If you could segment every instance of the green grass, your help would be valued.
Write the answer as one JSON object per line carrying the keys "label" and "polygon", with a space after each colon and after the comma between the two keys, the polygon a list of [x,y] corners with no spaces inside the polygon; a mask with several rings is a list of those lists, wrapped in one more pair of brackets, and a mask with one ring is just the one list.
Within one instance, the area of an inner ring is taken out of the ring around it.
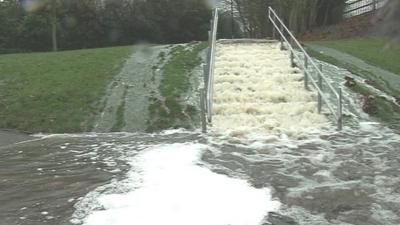
{"label": "green grass", "polygon": [[373,81],[373,86],[378,89],[383,91],[389,94],[396,95],[400,94],[399,90],[394,90],[389,87],[386,82],[369,71],[365,70],[345,61],[342,61],[322,53],[315,51],[311,48],[307,48],[307,52],[312,56],[318,59],[329,63],[348,70],[352,73],[364,78],[365,79]]}
{"label": "green grass", "polygon": [[151,118],[156,118],[149,123],[148,131],[153,131],[171,128],[176,128],[180,127],[187,128],[191,128],[190,125],[198,113],[195,106],[189,105],[183,103],[182,95],[188,92],[190,87],[190,76],[193,69],[201,63],[201,59],[199,54],[203,49],[207,47],[207,43],[202,43],[200,44],[196,44],[189,48],[182,46],[177,46],[172,49],[170,53],[170,57],[162,69],[163,72],[160,86],[159,87],[160,92],[164,99],[155,99],[149,108]]}
{"label": "green grass", "polygon": [[[338,60],[334,58],[320,53],[309,48],[308,47],[307,51],[310,55],[318,59],[348,70],[352,73],[360,76],[366,79],[374,81],[373,86],[378,89],[385,91],[387,93],[391,93],[393,90],[387,88],[387,86],[384,82],[380,80],[376,80],[376,77],[368,71],[359,68],[351,64]],[[378,109],[377,113],[375,116],[379,119],[386,122],[391,123],[398,123],[400,116],[400,111],[398,106],[390,102],[385,99],[379,97],[374,101]],[[357,83],[356,86],[350,88],[353,92],[363,96],[374,95],[363,83]]]}
{"label": "green grass", "polygon": [[362,59],[371,64],[382,68],[392,72],[400,75],[400,45],[398,44],[391,43],[389,39],[384,38],[372,37],[365,38],[359,38],[349,39],[330,41],[325,41],[313,42],[313,43],[342,51],[355,56]]}
{"label": "green grass", "polygon": [[133,47],[117,47],[115,48],[108,48],[84,50],[68,51],[53,53],[40,53],[0,55],[0,128],[8,128],[31,132],[67,133],[74,132],[91,131],[95,115],[101,111],[101,98],[105,94],[106,86],[119,71],[126,57],[133,52]]}

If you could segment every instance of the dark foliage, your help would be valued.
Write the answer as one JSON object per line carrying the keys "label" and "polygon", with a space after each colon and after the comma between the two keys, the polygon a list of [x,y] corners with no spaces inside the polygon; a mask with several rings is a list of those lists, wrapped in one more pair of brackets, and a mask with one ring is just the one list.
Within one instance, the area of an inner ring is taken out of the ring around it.
{"label": "dark foliage", "polygon": [[[59,49],[74,49],[133,44],[139,42],[162,43],[178,43],[196,40],[206,40],[211,12],[202,0],[149,0],[143,1],[129,0],[5,0],[0,3],[0,52],[47,51],[52,49],[52,42],[57,41]],[[51,36],[56,33],[55,38]]]}

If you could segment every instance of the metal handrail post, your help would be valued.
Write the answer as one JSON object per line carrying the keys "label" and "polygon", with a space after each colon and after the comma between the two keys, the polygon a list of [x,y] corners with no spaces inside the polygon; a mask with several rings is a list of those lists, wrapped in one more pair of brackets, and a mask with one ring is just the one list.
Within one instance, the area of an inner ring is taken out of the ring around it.
{"label": "metal handrail post", "polygon": [[289,31],[293,34],[293,36],[290,36],[290,45],[293,46],[294,44],[294,34],[295,35],[293,31]]}
{"label": "metal handrail post", "polygon": [[209,63],[211,56],[211,47],[210,47],[212,43],[212,34],[211,30],[209,31],[208,32],[208,47],[209,45],[208,50],[207,59],[207,63]]}
{"label": "metal handrail post", "polygon": [[[321,113],[322,111],[322,98],[320,93],[318,93],[318,113]],[[322,78],[320,74],[318,74],[318,86],[321,91],[323,91],[323,85]],[[320,70],[322,71],[322,64],[318,65],[320,66]]]}
{"label": "metal handrail post", "polygon": [[[278,33],[282,33],[280,40],[281,40],[281,48],[279,49],[284,50],[285,49],[284,46],[284,37],[282,24],[279,30],[280,32]],[[276,17],[277,16],[274,16],[274,20]]]}
{"label": "metal handrail post", "polygon": [[341,89],[340,87],[338,92],[339,92],[338,109],[338,130],[341,131],[343,127],[343,113],[342,104],[343,100],[342,97],[343,99],[342,92],[342,88]]}
{"label": "metal handrail post", "polygon": [[292,49],[290,52],[290,57],[291,67],[295,68],[293,67],[295,67],[294,56],[294,52]]}
{"label": "metal handrail post", "polygon": [[202,133],[206,133],[207,131],[206,113],[206,105],[205,90],[206,89],[202,88],[200,90],[200,103],[201,115],[202,129]]}
{"label": "metal handrail post", "polygon": [[[276,30],[275,26],[271,26],[273,27],[272,34],[274,41],[276,38]],[[269,12],[269,17],[270,15],[270,10]],[[275,16],[274,19],[275,21]]]}
{"label": "metal handrail post", "polygon": [[304,57],[304,65],[305,69],[304,74],[304,86],[306,90],[309,90],[308,85],[308,70],[307,72],[308,68],[308,59],[304,54],[305,59]]}
{"label": "metal handrail post", "polygon": [[276,33],[275,29],[277,29],[273,26],[272,33],[272,37],[274,41],[276,38]]}
{"label": "metal handrail post", "polygon": [[209,63],[207,63],[203,66],[204,80],[204,86],[207,93],[208,75],[209,77],[208,72],[208,66],[207,64]]}
{"label": "metal handrail post", "polygon": [[218,15],[218,10],[216,7],[213,12],[213,19],[211,36],[210,53],[211,51],[210,58],[209,69],[208,73],[209,75],[208,82],[207,86],[208,85],[206,97],[207,105],[206,110],[207,108],[207,119],[209,123],[212,123],[212,119],[213,99],[213,95],[214,75],[215,57],[216,41],[217,35]]}
{"label": "metal handrail post", "polygon": [[[318,93],[318,113],[320,114],[322,111],[322,98],[320,93]],[[318,85],[321,90],[323,90],[322,83],[322,78],[320,74],[318,74]]]}

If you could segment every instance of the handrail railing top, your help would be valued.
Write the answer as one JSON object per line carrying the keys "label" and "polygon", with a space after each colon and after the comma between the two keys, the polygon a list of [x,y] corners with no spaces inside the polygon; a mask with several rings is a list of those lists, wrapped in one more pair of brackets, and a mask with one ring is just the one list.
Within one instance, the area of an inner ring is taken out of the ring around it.
{"label": "handrail railing top", "polygon": [[212,122],[213,94],[214,90],[213,89],[214,76],[215,58],[215,53],[216,43],[218,24],[218,8],[214,8],[213,12],[213,16],[212,20],[210,38],[210,47],[209,45],[210,56],[208,64],[208,76],[207,91],[206,95],[207,105],[207,113],[209,122]]}
{"label": "handrail railing top", "polygon": [[[321,75],[322,79],[326,82],[328,86],[331,90],[336,96],[338,98],[339,98],[339,94],[337,92],[323,74],[322,72],[315,63],[309,55],[290,31],[277,14],[272,8],[273,7],[269,7],[269,13],[272,12],[274,16],[286,31],[300,50],[304,53],[305,57],[306,57],[317,72]],[[280,32],[283,38],[285,35]],[[286,42],[288,42],[287,40],[286,38]],[[269,19],[273,20],[272,19],[272,18]],[[269,16],[270,17],[270,13]]]}

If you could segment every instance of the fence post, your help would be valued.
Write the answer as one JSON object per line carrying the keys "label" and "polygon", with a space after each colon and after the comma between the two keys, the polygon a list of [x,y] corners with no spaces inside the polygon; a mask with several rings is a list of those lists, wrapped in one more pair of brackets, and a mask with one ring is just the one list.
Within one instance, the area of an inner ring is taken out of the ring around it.
{"label": "fence post", "polygon": [[[275,23],[273,23],[271,21],[272,25],[272,36],[275,41],[276,38],[276,32]],[[273,21],[275,22],[275,18],[274,16]]]}
{"label": "fence post", "polygon": [[200,101],[201,117],[202,129],[202,133],[206,133],[207,131],[206,115],[205,102],[205,92],[204,88],[201,88],[200,91]]}
{"label": "fence post", "polygon": [[209,77],[208,71],[209,72],[208,62],[203,66],[204,74],[204,86],[207,93],[208,87],[207,89],[208,85],[208,81]]}
{"label": "fence post", "polygon": [[304,65],[305,69],[304,74],[304,86],[307,91],[308,89],[308,73],[307,68],[308,70],[308,56],[307,58],[306,54],[304,54]]}
{"label": "fence post", "polygon": [[[290,45],[293,46],[294,44],[294,40],[292,36],[290,36]],[[292,31],[290,31],[294,37],[295,33]]]}
{"label": "fence post", "polygon": [[280,37],[281,46],[281,50],[285,50],[284,45],[284,41],[283,37],[282,37],[283,35],[284,37],[284,33],[283,26],[281,23],[280,28],[280,32],[282,33],[282,36],[281,36]]}
{"label": "fence post", "polygon": [[[322,98],[321,93],[318,93],[318,113],[321,113],[322,111]],[[322,77],[320,73],[318,73],[318,86],[321,91],[322,93],[323,91],[323,86]],[[321,72],[322,74],[322,64],[319,64],[319,69]]]}
{"label": "fence post", "polygon": [[292,50],[290,50],[290,59],[291,67],[294,68],[295,67],[294,58],[294,51]]}
{"label": "fence post", "polygon": [[276,31],[275,24],[276,24],[275,22],[276,18],[275,20],[275,15],[272,15],[271,10],[271,8],[269,8],[268,11],[268,16],[270,20],[273,20],[271,21],[272,27],[272,36],[274,41],[276,38]]}
{"label": "fence post", "polygon": [[342,97],[343,99],[342,94],[342,88],[339,88],[339,93],[338,91],[339,96],[338,105],[338,130],[341,131],[343,127],[343,120],[342,116],[343,118],[342,105],[342,100],[343,102]]}
{"label": "fence post", "polygon": [[211,57],[211,51],[212,39],[212,35],[211,31],[208,31],[208,51],[207,58],[207,62],[209,62]]}
{"label": "fence post", "polygon": [[373,11],[376,11],[377,7],[377,0],[373,0]]}
{"label": "fence post", "polygon": [[[318,94],[318,113],[320,114],[322,111],[322,96],[320,92]],[[318,73],[318,86],[322,93],[323,90],[322,77],[320,73]]]}

